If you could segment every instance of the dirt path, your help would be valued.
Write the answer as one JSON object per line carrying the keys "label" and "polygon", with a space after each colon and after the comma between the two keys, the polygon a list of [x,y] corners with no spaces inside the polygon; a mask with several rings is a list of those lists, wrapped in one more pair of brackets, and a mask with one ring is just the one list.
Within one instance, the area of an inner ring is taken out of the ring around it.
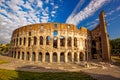
{"label": "dirt path", "polygon": [[4,69],[15,70],[27,71],[38,72],[54,72],[69,71],[74,71],[78,72],[81,71],[86,73],[90,75],[94,78],[98,80],[120,80],[120,67],[112,65],[112,66],[105,65],[104,68],[99,67],[95,68],[97,67],[93,68],[84,68],[77,64],[63,63],[48,63],[32,62],[19,60],[8,57],[2,56],[0,56],[0,60],[5,60],[10,62],[6,64],[1,64],[0,67],[0,69]]}

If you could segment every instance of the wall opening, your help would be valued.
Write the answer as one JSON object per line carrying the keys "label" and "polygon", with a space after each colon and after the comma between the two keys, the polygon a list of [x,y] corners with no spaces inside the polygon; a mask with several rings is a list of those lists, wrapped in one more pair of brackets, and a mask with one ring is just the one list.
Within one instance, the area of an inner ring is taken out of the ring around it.
{"label": "wall opening", "polygon": [[57,53],[55,51],[53,54],[53,62],[57,62]]}

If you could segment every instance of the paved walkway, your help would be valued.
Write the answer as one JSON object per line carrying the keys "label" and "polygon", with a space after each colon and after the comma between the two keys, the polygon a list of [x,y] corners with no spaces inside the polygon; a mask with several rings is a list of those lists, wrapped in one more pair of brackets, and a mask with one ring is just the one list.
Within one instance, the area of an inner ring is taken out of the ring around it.
{"label": "paved walkway", "polygon": [[48,63],[32,62],[19,60],[8,57],[2,56],[0,56],[0,60],[5,60],[10,62],[6,64],[1,64],[0,67],[0,69],[4,69],[15,70],[27,71],[34,72],[54,72],[73,71],[79,72],[81,71],[86,73],[90,75],[98,80],[120,80],[120,67],[112,65],[111,66],[107,64],[108,65],[104,64],[101,64],[105,66],[101,66],[95,64],[97,63],[91,63],[95,65],[88,68],[83,67],[78,64],[68,63],[64,64],[66,63]]}

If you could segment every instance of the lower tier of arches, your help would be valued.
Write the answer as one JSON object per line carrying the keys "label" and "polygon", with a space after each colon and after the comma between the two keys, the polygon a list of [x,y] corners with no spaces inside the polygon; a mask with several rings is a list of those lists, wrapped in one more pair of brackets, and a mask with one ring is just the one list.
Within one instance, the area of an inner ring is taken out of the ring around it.
{"label": "lower tier of arches", "polygon": [[19,52],[14,51],[16,52],[12,52],[11,57],[18,59],[29,61],[33,61],[46,62],[51,62],[49,63],[54,62],[71,62],[69,63],[74,62],[85,61],[86,60],[85,53],[81,52],[37,52],[39,53],[35,52],[23,52],[17,51]]}

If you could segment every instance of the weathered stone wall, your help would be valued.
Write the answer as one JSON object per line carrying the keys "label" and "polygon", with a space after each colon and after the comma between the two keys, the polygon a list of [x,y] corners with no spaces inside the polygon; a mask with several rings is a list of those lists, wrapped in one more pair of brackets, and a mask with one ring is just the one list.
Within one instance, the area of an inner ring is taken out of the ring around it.
{"label": "weathered stone wall", "polygon": [[[91,37],[87,35],[89,31],[86,28],[82,27],[80,28],[82,29],[77,29],[76,26],[75,26],[71,24],[50,23],[42,23],[40,24],[36,24],[24,26],[15,30],[13,33],[11,40],[11,56],[18,59],[28,60],[33,61],[50,62],[77,62],[85,60],[89,59],[88,58],[88,51],[90,55],[90,53],[91,49],[88,47],[91,47],[90,43]],[[57,32],[57,35],[53,33],[56,32]]]}

